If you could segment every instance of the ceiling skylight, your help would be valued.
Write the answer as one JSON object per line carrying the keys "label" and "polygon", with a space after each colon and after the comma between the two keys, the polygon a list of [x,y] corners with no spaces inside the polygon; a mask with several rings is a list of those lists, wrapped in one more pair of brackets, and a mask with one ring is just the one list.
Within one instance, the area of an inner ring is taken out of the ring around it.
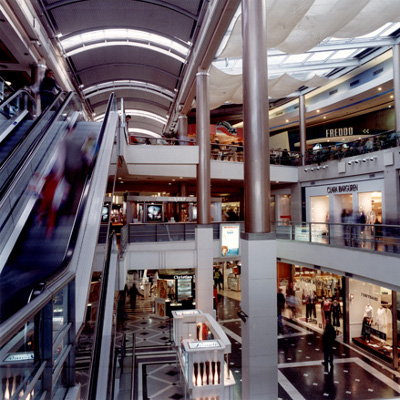
{"label": "ceiling skylight", "polygon": [[140,90],[157,94],[162,97],[166,98],[167,100],[172,101],[176,94],[160,86],[154,84],[150,84],[146,82],[131,80],[119,80],[115,81],[104,82],[97,85],[91,86],[86,88],[82,91],[86,98],[89,98],[96,95],[100,93],[108,92],[117,89],[131,89]]}
{"label": "ceiling skylight", "polygon": [[67,56],[71,56],[84,51],[107,46],[123,45],[127,46],[144,47],[156,51],[174,58],[184,63],[189,53],[189,44],[184,44],[160,35],[144,31],[129,29],[104,29],[106,30],[92,31],[76,35],[59,40]]}

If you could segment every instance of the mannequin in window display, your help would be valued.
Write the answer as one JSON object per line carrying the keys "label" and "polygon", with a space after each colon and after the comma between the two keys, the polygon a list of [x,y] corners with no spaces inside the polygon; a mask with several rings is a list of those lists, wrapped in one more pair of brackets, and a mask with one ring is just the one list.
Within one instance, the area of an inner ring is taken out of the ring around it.
{"label": "mannequin in window display", "polygon": [[325,322],[327,319],[331,320],[331,302],[329,298],[323,300],[321,310],[322,308],[323,314],[323,323],[325,326]]}
{"label": "mannequin in window display", "polygon": [[376,320],[377,330],[382,332],[385,333],[386,333],[387,323],[387,313],[386,308],[384,308],[381,304],[380,306],[377,310],[376,315]]}
{"label": "mannequin in window display", "polygon": [[311,320],[313,316],[315,320],[316,317],[316,306],[315,308],[316,296],[314,291],[313,293],[309,294],[308,293],[305,300],[306,302],[306,318]]}
{"label": "mannequin in window display", "polygon": [[332,325],[335,327],[340,327],[340,323],[341,309],[340,303],[335,299],[332,303]]}
{"label": "mannequin in window display", "polygon": [[367,342],[371,341],[370,340],[370,330],[373,320],[373,310],[372,306],[368,303],[365,307],[362,325],[362,332],[361,332],[363,339]]}

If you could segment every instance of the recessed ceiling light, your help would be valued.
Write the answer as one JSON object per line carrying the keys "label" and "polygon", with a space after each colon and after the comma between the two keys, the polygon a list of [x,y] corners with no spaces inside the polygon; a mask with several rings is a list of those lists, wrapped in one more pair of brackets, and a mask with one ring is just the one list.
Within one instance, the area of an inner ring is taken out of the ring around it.
{"label": "recessed ceiling light", "polygon": [[315,111],[318,113],[321,111],[319,109]]}
{"label": "recessed ceiling light", "polygon": [[378,91],[381,91],[383,89],[380,87],[378,87]]}
{"label": "recessed ceiling light", "polygon": [[172,179],[173,183],[175,180],[176,179]]}
{"label": "recessed ceiling light", "polygon": [[393,97],[393,95],[390,95],[391,100]]}
{"label": "recessed ceiling light", "polygon": [[286,123],[290,122],[288,121],[290,120],[286,119]]}
{"label": "recessed ceiling light", "polygon": [[119,177],[117,178],[120,180],[123,178]]}
{"label": "recessed ceiling light", "polygon": [[182,175],[180,178],[181,179],[183,179]]}
{"label": "recessed ceiling light", "polygon": [[171,181],[170,183],[169,181],[168,185],[172,185]]}
{"label": "recessed ceiling light", "polygon": [[326,119],[326,116],[324,116],[323,119]]}

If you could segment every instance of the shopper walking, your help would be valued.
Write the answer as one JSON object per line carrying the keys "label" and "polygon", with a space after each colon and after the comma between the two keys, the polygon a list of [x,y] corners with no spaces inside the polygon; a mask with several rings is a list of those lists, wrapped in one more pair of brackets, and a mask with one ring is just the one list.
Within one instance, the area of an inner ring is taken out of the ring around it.
{"label": "shopper walking", "polygon": [[326,367],[328,366],[328,362],[333,368],[333,345],[336,338],[336,333],[334,327],[333,327],[329,318],[326,319],[326,324],[324,332],[322,338],[323,347],[324,355],[324,361],[321,363]]}
{"label": "shopper walking", "polygon": [[285,304],[286,300],[284,294],[282,293],[282,289],[279,289],[277,296],[278,317],[278,334],[282,334],[284,333],[282,321],[282,314],[285,308]]}

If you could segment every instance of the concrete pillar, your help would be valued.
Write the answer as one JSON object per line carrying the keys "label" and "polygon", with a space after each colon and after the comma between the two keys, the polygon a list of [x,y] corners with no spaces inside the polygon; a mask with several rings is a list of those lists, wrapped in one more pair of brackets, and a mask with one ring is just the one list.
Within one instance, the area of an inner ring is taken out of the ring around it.
{"label": "concrete pillar", "polygon": [[197,225],[195,232],[195,239],[197,252],[196,269],[196,308],[215,317],[213,309],[213,230],[211,225]]}
{"label": "concrete pillar", "polygon": [[248,317],[242,324],[242,398],[256,400],[276,400],[278,396],[278,377],[277,354],[278,349],[277,330],[277,288],[276,243],[275,236],[270,233],[259,234],[243,233],[241,243],[241,258],[242,262],[241,277],[242,290],[241,309]]}
{"label": "concrete pillar", "polygon": [[395,121],[395,130],[400,133],[400,44],[393,45],[393,75],[394,97]]}
{"label": "concrete pillar", "polygon": [[306,117],[305,102],[304,95],[300,93],[299,100],[299,110],[300,132],[300,151],[302,159],[302,165],[305,165],[306,143]]}
{"label": "concrete pillar", "polygon": [[197,222],[200,224],[209,224],[211,220],[210,211],[211,198],[210,177],[210,159],[211,155],[210,142],[210,133],[209,90],[209,73],[205,71],[200,71],[197,73],[196,92],[196,125],[197,143],[199,147],[199,162],[197,166]]}
{"label": "concrete pillar", "polygon": [[180,140],[184,140],[179,143],[182,145],[186,145],[188,144],[187,139],[188,141],[187,129],[188,131],[188,119],[186,115],[180,115],[178,118],[178,135]]}
{"label": "concrete pillar", "polygon": [[36,115],[39,115],[41,112],[40,96],[39,91],[41,82],[43,79],[46,68],[47,67],[43,64],[33,64],[29,67],[31,67],[31,84],[30,88],[32,92],[32,96],[35,98],[36,104]]}
{"label": "concrete pillar", "polygon": [[384,195],[382,199],[383,201],[383,219],[382,223],[399,223],[393,221],[398,221],[400,213],[400,197],[399,193],[400,189],[399,177],[397,172],[393,165],[392,167],[386,167],[384,173]]}
{"label": "concrete pillar", "polygon": [[276,242],[274,234],[271,234],[270,209],[269,121],[267,55],[267,0],[242,0],[243,67],[244,148],[245,152],[244,164],[245,208],[245,233],[241,235],[242,283],[241,309],[247,316],[242,324],[242,398],[256,400],[278,399],[277,336],[277,284],[276,261]]}

